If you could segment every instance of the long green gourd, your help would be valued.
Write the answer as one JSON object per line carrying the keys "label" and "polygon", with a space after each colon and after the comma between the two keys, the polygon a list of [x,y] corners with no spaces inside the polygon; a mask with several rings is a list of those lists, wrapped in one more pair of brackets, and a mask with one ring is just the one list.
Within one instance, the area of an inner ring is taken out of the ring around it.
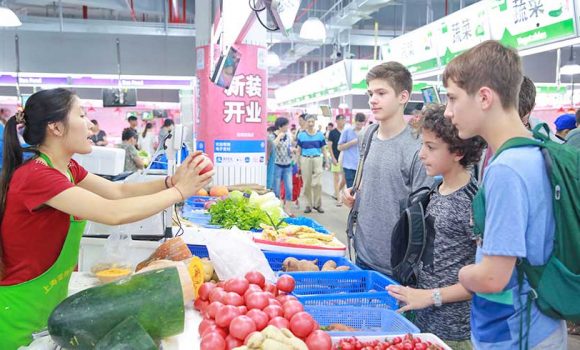
{"label": "long green gourd", "polygon": [[129,317],[133,317],[153,339],[157,340],[183,332],[185,314],[182,287],[178,271],[174,266],[142,273],[114,282],[82,291],[69,297],[59,304],[50,316],[48,322],[48,330],[53,340],[59,345],[67,349],[92,350],[101,339],[115,327]]}

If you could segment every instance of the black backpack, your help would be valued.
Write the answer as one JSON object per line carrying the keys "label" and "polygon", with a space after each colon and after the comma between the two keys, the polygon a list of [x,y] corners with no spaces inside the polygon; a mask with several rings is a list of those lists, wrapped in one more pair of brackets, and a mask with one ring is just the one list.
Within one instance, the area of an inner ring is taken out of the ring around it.
{"label": "black backpack", "polygon": [[[423,187],[410,194],[407,200],[401,203],[401,215],[393,229],[391,241],[391,257],[392,275],[394,279],[403,285],[408,286],[417,286],[419,272],[426,266],[433,264],[434,246],[435,235],[434,218],[426,213],[427,207],[433,194],[438,188],[443,181],[437,179],[431,187]],[[469,198],[472,199],[477,191],[477,185],[471,184],[463,189]]]}
{"label": "black backpack", "polygon": [[426,210],[432,195],[437,189],[442,181],[436,181],[431,187],[423,187],[410,194],[407,200],[401,203],[401,215],[393,229],[391,241],[391,257],[392,277],[401,284],[407,286],[416,286],[419,272],[424,266],[433,263],[433,256],[435,232],[434,225],[434,218],[426,215]]}

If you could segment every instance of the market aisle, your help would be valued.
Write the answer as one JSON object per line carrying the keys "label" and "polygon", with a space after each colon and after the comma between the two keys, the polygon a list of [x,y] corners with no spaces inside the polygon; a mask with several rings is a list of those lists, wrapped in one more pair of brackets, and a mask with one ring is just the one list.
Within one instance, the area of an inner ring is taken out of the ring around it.
{"label": "market aisle", "polygon": [[296,216],[305,216],[315,220],[332,232],[335,233],[337,238],[342,242],[346,244],[346,224],[349,211],[347,207],[343,206],[338,208],[335,204],[336,201],[329,195],[323,191],[322,196],[322,207],[325,211],[325,213],[321,214],[313,210],[313,212],[309,214],[304,214],[305,202],[304,196],[300,197],[300,209],[297,209],[293,204],[290,212]]}
{"label": "market aisle", "polygon": [[[346,206],[338,207],[335,204],[335,200],[329,195],[323,191],[322,198],[323,208],[326,212],[322,214],[315,212],[308,214],[303,214],[304,206],[304,200],[301,196],[301,209],[296,209],[293,204],[292,209],[292,213],[297,216],[306,216],[315,220],[332,232],[336,233],[336,237],[342,242],[346,244],[346,224],[349,210]],[[580,350],[580,336],[568,336],[568,350]]]}

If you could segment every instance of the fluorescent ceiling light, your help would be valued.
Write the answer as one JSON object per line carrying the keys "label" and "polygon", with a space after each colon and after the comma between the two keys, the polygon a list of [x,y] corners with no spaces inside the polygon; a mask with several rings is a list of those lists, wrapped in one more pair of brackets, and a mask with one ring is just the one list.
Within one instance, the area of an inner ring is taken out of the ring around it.
{"label": "fluorescent ceiling light", "polygon": [[308,40],[319,41],[324,41],[326,38],[326,31],[325,26],[319,18],[315,17],[310,17],[303,23],[300,32],[299,36],[304,39]]}
{"label": "fluorescent ceiling light", "polygon": [[278,55],[274,52],[269,52],[267,56],[267,66],[270,67],[276,67],[280,66],[280,59]]}
{"label": "fluorescent ceiling light", "polygon": [[0,7],[0,27],[17,27],[22,25],[21,21],[19,19],[15,13],[10,9],[5,7]]}

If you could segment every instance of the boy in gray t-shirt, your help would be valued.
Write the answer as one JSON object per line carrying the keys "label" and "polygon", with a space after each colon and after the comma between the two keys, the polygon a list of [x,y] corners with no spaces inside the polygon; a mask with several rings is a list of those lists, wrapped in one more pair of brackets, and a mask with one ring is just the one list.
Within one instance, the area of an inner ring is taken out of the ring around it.
{"label": "boy in gray t-shirt", "polygon": [[353,197],[349,188],[343,192],[345,205],[359,207],[355,233],[354,244],[357,256],[356,262],[360,267],[376,270],[387,275],[391,275],[391,232],[400,215],[400,202],[408,197],[410,193],[418,188],[431,185],[432,179],[427,176],[418,156],[421,142],[403,119],[403,111],[412,90],[412,80],[410,72],[399,62],[387,62],[374,67],[369,72],[366,79],[371,110],[379,126],[372,140],[367,157],[363,166],[363,174],[359,192]]}

